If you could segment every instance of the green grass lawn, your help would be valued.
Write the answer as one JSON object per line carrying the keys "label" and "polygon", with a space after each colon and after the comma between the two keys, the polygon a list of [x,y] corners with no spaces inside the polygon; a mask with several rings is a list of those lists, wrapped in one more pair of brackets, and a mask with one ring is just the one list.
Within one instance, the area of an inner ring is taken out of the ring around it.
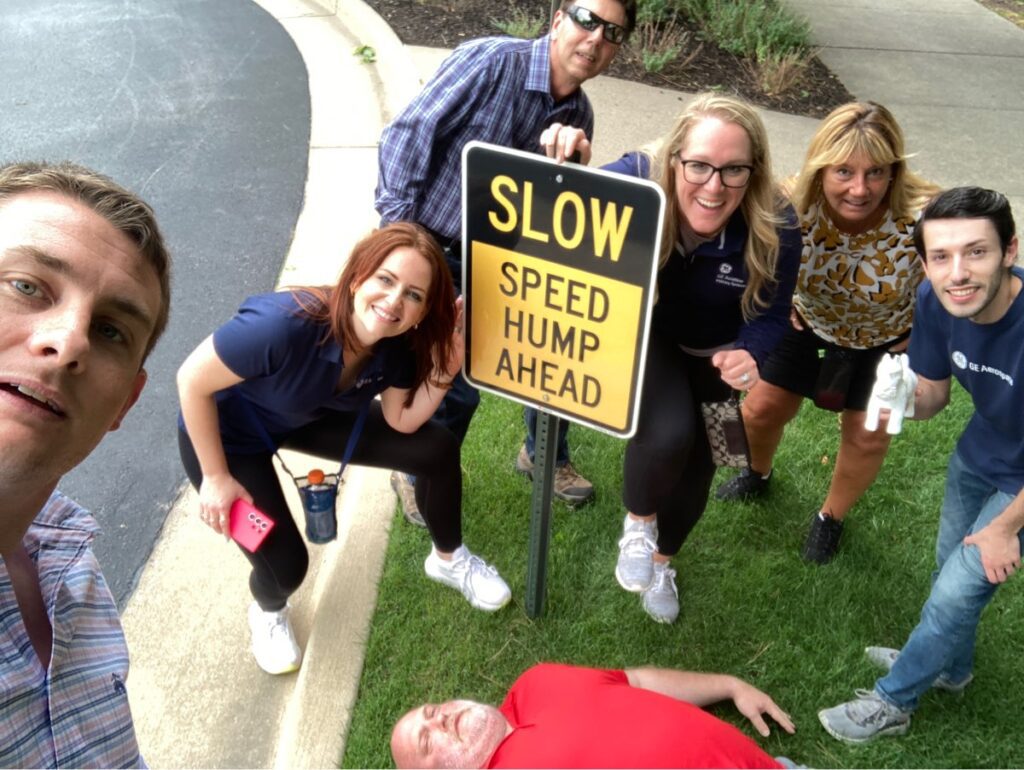
{"label": "green grass lawn", "polygon": [[[840,554],[825,568],[806,564],[798,557],[810,517],[824,497],[838,438],[837,416],[806,406],[787,432],[778,456],[772,493],[766,501],[747,505],[713,503],[676,559],[682,611],[674,626],[657,625],[644,615],[638,596],[621,590],[613,575],[623,511],[620,497],[624,441],[574,426],[570,435],[574,462],[597,486],[597,502],[574,511],[556,502],[545,613],[531,621],[523,611],[531,486],[512,469],[523,434],[520,406],[486,394],[463,452],[465,543],[498,567],[513,589],[513,603],[494,615],[471,610],[459,594],[425,579],[422,564],[430,545],[425,532],[396,520],[343,767],[391,767],[388,743],[391,726],[404,711],[419,703],[464,697],[497,704],[520,671],[541,660],[609,667],[651,665],[737,674],[770,693],[798,724],[794,737],[775,732],[761,746],[813,767],[1024,767],[1024,743],[1018,735],[1022,710],[1016,696],[1024,687],[1019,653],[1024,635],[1024,599],[1018,578],[1002,589],[983,617],[978,640],[976,679],[963,697],[928,692],[908,735],[855,748],[832,740],[818,724],[816,710],[853,697],[854,687],[870,687],[878,673],[862,658],[866,644],[900,647],[915,623],[928,590],[946,461],[971,410],[968,396],[956,388],[953,406],[928,423],[908,423],[894,442],[880,478],[849,517]],[[715,711],[753,737],[755,733],[728,704]]]}

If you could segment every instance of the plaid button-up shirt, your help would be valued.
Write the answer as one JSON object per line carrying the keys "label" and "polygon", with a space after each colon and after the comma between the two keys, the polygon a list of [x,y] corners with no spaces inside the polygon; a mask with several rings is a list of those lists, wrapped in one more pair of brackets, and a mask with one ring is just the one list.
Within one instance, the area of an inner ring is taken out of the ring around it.
{"label": "plaid button-up shirt", "polygon": [[22,540],[38,571],[42,595],[53,630],[52,657],[47,671],[42,667],[25,628],[6,564],[0,557],[0,767],[144,767],[136,741],[125,684],[128,668],[128,655],[117,609],[90,545],[98,527],[90,514],[58,492],[54,492]]}
{"label": "plaid button-up shirt", "polygon": [[383,131],[379,148],[379,173],[375,205],[384,222],[415,221],[452,240],[461,238],[461,154],[465,143],[476,140],[530,152],[541,152],[540,135],[546,127],[555,122],[583,129],[589,139],[593,139],[593,109],[581,88],[556,104],[550,92],[550,36],[530,41],[510,38],[485,38],[461,44],[442,64],[439,70],[407,108]]}

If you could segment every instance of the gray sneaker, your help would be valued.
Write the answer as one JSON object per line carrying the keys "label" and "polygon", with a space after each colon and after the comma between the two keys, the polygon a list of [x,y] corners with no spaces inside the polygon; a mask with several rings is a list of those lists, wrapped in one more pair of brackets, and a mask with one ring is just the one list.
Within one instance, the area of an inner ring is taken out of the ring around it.
{"label": "gray sneaker", "polygon": [[[873,646],[865,647],[865,656],[872,663],[887,671],[891,669],[900,654],[899,650],[893,648]],[[956,683],[947,678],[945,674],[941,674],[933,681],[932,688],[955,694],[962,694],[973,679],[973,674],[969,674],[963,681]]]}
{"label": "gray sneaker", "polygon": [[642,594],[642,606],[649,616],[657,622],[666,624],[675,622],[679,612],[678,590],[675,581],[676,573],[666,561],[653,564],[653,579],[650,585]]}
{"label": "gray sneaker", "polygon": [[652,557],[657,547],[657,525],[655,520],[648,522],[634,520],[627,515],[624,522],[624,533],[619,542],[619,554],[615,570],[615,576],[621,587],[628,591],[638,593],[643,591],[651,585],[654,570]]}
{"label": "gray sneaker", "polygon": [[857,699],[818,712],[819,720],[828,733],[837,739],[845,742],[857,744],[865,743],[883,735],[904,735],[910,727],[911,713],[904,711],[882,699],[875,690],[855,690]]}
{"label": "gray sneaker", "polygon": [[405,520],[416,526],[427,527],[418,507],[416,501],[414,484],[408,475],[394,470],[390,477],[390,485],[397,494]]}

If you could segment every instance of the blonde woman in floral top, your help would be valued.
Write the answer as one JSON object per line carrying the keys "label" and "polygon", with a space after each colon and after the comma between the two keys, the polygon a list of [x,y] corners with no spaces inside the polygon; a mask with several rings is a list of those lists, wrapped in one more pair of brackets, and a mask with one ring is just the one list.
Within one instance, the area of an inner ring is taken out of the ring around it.
{"label": "blonde woman in floral top", "polygon": [[742,409],[751,450],[751,468],[718,488],[718,499],[747,500],[767,492],[773,470],[773,459],[786,425],[797,413],[803,398],[812,398],[819,407],[841,413],[841,436],[833,476],[823,505],[815,512],[803,550],[804,559],[822,564],[831,560],[837,550],[846,514],[877,477],[888,448],[889,434],[864,430],[864,416],[878,361],[885,353],[905,350],[909,338],[916,289],[924,273],[912,241],[913,225],[919,211],[939,189],[908,170],[902,132],[889,110],[871,101],[842,105],[827,116],[812,139],[801,171],[791,185],[791,197],[800,217],[803,242],[801,266],[793,302],[792,328],[764,365],[760,379],[744,401]]}

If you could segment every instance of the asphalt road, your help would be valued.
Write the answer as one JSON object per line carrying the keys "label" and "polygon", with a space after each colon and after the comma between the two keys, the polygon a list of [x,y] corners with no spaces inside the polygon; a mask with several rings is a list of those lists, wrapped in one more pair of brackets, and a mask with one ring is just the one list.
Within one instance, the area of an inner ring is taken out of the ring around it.
{"label": "asphalt road", "polygon": [[59,487],[92,511],[104,530],[95,548],[119,605],[123,606],[185,479],[177,452],[174,374],[178,365],[197,343],[230,316],[244,296],[274,287],[302,204],[310,130],[309,97],[304,63],[289,36],[251,0],[74,0],[68,1],[4,0],[0,9],[0,160],[69,159],[103,171],[153,204],[174,258],[172,313],[167,332],[148,362],[149,384],[119,431],[108,436],[88,460],[64,479]]}

